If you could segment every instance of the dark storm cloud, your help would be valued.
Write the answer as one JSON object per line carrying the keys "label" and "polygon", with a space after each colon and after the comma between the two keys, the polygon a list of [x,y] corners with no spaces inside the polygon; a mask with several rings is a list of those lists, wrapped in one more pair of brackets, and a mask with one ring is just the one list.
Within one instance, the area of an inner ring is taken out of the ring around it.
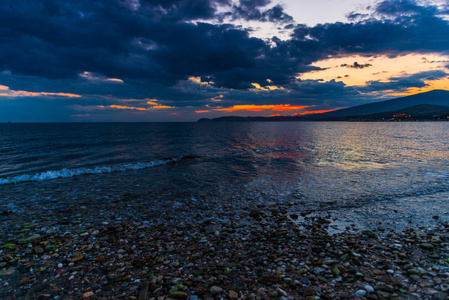
{"label": "dark storm cloud", "polygon": [[[0,13],[6,17],[0,20],[1,32],[4,42],[0,50],[0,68],[14,73],[51,78],[75,78],[85,71],[102,74],[108,77],[121,78],[128,82],[132,78],[154,80],[169,86],[186,79],[190,76],[214,76],[217,86],[237,88],[246,88],[251,87],[250,83],[272,77],[279,83],[286,82],[292,71],[283,76],[283,67],[278,67],[267,60],[267,56],[272,57],[269,46],[261,39],[251,38],[246,30],[236,28],[231,25],[215,25],[203,23],[196,24],[182,21],[200,18],[211,18],[218,2],[202,1],[142,1],[138,8],[128,1],[112,2],[110,6],[98,1],[94,3],[82,1],[71,2],[29,1],[30,5],[0,6]],[[274,7],[264,15],[271,20],[283,17],[280,7]],[[241,5],[247,9],[265,5],[269,2],[243,1]],[[241,70],[243,81],[237,85],[227,79]],[[260,72],[267,72],[263,77]]]}
{"label": "dark storm cloud", "polygon": [[365,68],[370,67],[373,65],[368,63],[364,64],[360,64],[357,62],[352,63],[354,64],[341,64],[341,67],[344,67],[356,69],[361,69]]}
{"label": "dark storm cloud", "polygon": [[72,78],[85,71],[100,73],[110,77],[131,78],[148,78],[172,84],[189,76],[222,71],[237,68],[249,68],[255,65],[254,61],[266,45],[262,40],[249,37],[248,32],[236,29],[230,25],[214,25],[202,23],[196,24],[167,20],[166,15],[170,15],[170,19],[176,18],[177,13],[185,18],[212,17],[204,7],[212,7],[210,1],[199,1],[200,7],[186,5],[197,1],[150,1],[142,2],[138,10],[132,13],[121,1],[110,5],[80,1],[55,3],[50,1],[36,2],[30,0],[30,6],[14,6],[12,10],[8,5],[0,5],[0,13],[5,17],[0,20],[1,31],[4,42],[0,51],[0,68],[16,73],[54,78]]}

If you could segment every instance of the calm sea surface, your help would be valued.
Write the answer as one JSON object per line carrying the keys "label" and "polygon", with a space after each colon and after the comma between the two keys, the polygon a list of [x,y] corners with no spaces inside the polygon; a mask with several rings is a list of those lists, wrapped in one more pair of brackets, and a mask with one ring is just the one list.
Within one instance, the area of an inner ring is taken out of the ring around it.
{"label": "calm sea surface", "polygon": [[0,193],[4,202],[13,197],[30,197],[37,194],[33,189],[56,189],[62,193],[68,189],[72,193],[94,191],[111,194],[134,190],[189,201],[206,201],[223,197],[275,201],[281,198],[302,199],[306,201],[373,201],[431,194],[435,197],[449,190],[449,122],[397,123],[291,122],[285,123],[109,123],[87,124],[0,124]]}

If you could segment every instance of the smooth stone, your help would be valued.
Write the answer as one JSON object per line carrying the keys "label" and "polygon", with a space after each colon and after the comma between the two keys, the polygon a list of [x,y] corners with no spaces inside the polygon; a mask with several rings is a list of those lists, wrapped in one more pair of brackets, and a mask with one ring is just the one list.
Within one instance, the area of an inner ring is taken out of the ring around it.
{"label": "smooth stone", "polygon": [[12,275],[18,272],[14,269],[3,269],[1,270],[0,271],[0,275],[8,275],[6,276]]}
{"label": "smooth stone", "polygon": [[210,293],[213,295],[217,295],[222,293],[223,291],[223,289],[217,286],[212,286],[210,289]]}
{"label": "smooth stone", "polygon": [[229,298],[233,300],[237,300],[238,298],[238,293],[236,292],[231,290],[230,292],[229,290]]}
{"label": "smooth stone", "polygon": [[423,249],[430,250],[434,248],[434,246],[432,244],[428,243],[423,243],[419,245],[421,246],[420,247]]}
{"label": "smooth stone", "polygon": [[19,283],[18,285],[21,286],[28,284],[30,282],[30,278],[26,277],[24,277]]}
{"label": "smooth stone", "polygon": [[293,279],[286,277],[285,279],[284,277],[284,282],[288,284],[293,282]]}
{"label": "smooth stone", "polygon": [[50,252],[54,251],[56,250],[56,246],[54,245],[49,245],[51,244],[47,245],[45,248],[45,251]]}
{"label": "smooth stone", "polygon": [[368,293],[370,293],[374,292],[374,288],[373,287],[369,285],[365,285],[364,288]]}

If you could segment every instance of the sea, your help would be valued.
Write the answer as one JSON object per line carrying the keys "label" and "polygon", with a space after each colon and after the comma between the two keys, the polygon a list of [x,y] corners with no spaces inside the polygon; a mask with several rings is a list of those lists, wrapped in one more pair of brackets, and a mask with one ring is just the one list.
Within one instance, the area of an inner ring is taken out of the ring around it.
{"label": "sea", "polygon": [[233,205],[282,201],[297,201],[305,207],[321,203],[321,207],[356,207],[384,201],[405,201],[419,197],[429,197],[444,204],[448,201],[449,183],[449,122],[224,122],[204,123],[74,123],[0,124],[0,204],[11,209],[19,202],[24,203],[49,199],[62,202],[69,198],[73,201],[94,201],[98,198],[133,193],[156,198],[172,207],[194,204],[200,207],[223,201]]}

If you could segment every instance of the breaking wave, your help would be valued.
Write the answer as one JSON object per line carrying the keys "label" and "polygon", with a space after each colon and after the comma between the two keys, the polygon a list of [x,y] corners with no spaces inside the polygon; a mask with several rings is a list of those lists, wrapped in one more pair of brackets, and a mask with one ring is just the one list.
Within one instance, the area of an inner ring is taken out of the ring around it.
{"label": "breaking wave", "polygon": [[13,184],[24,182],[49,180],[59,178],[64,178],[82,175],[91,174],[109,173],[113,172],[133,170],[139,170],[178,162],[185,158],[189,159],[193,157],[178,157],[176,158],[170,158],[145,162],[129,163],[110,165],[105,165],[88,168],[84,168],[70,169],[66,168],[59,170],[51,170],[35,174],[27,174],[4,178],[0,178],[0,185]]}

